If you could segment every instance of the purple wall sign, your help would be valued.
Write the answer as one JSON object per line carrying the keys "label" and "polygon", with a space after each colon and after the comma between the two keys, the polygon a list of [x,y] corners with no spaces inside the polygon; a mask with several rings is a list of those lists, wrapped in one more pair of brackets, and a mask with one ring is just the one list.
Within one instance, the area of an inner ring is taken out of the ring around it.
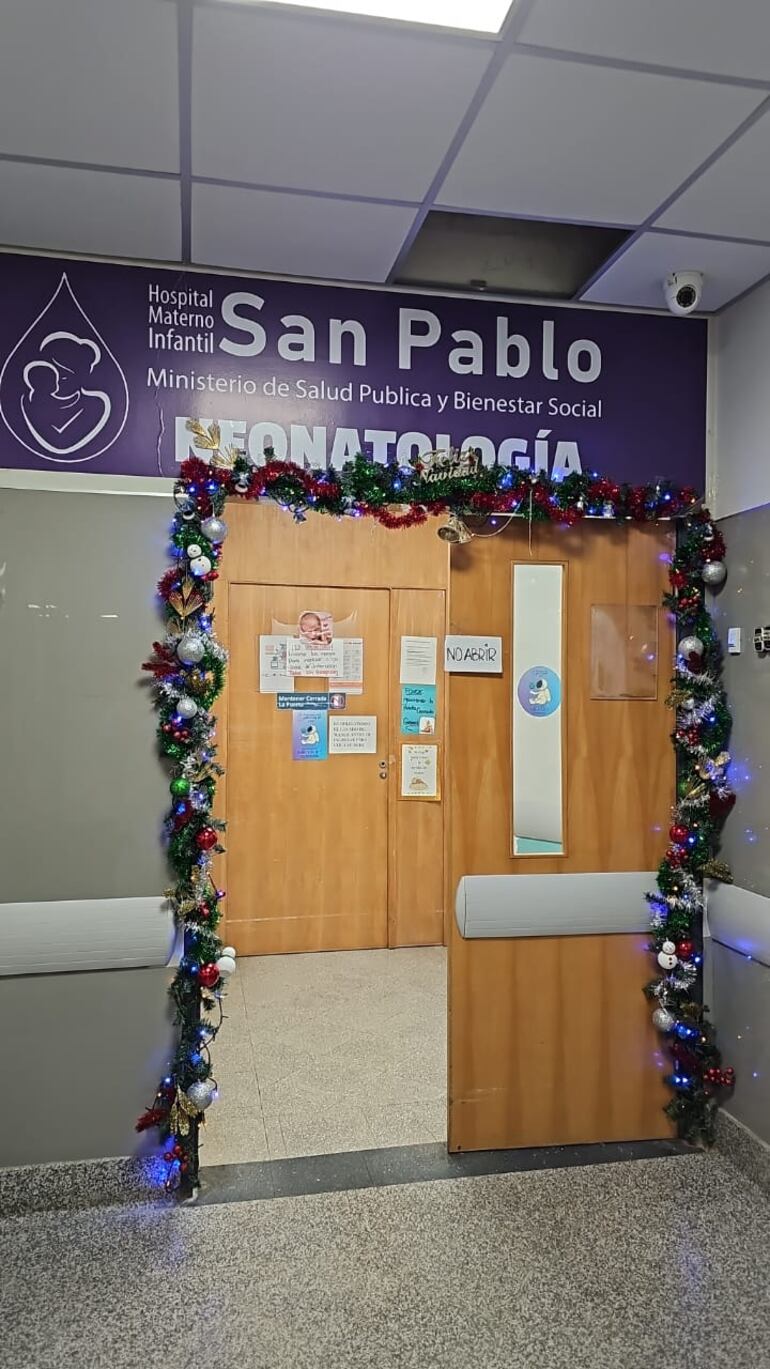
{"label": "purple wall sign", "polygon": [[703,488],[705,462],[706,322],[672,318],[355,289],[8,254],[0,257],[0,466],[173,477],[187,454],[198,452],[186,421],[219,422],[222,445],[244,449],[258,462],[269,444],[282,457],[310,467],[340,466],[361,449],[379,461],[404,461],[424,450],[468,445],[482,449],[483,459],[554,474],[593,469],[614,480],[640,483],[662,477]]}

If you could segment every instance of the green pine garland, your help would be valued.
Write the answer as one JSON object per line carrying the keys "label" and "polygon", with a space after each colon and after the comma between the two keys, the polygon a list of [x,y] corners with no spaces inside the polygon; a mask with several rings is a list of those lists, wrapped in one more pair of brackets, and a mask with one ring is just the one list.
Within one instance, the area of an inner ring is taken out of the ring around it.
{"label": "green pine garland", "polygon": [[671,570],[671,591],[664,601],[676,616],[681,635],[696,637],[702,650],[678,661],[670,702],[676,713],[675,743],[678,760],[678,792],[669,847],[659,869],[657,894],[650,894],[654,955],[673,941],[676,960],[647,986],[672,1059],[670,1114],[687,1139],[710,1141],[720,1090],[732,1083],[732,1071],[723,1069],[699,993],[699,954],[695,943],[705,877],[730,878],[717,856],[719,832],[734,799],[724,777],[730,718],[721,678],[720,650],[705,600],[702,574],[705,561],[722,561],[725,546],[694,491],[663,482],[633,488],[590,474],[573,474],[558,482],[522,471],[470,462],[474,469],[458,472],[454,463],[416,460],[407,467],[379,465],[360,455],[341,471],[310,472],[268,456],[264,466],[254,467],[240,452],[221,452],[218,426],[194,424],[196,444],[211,449],[211,465],[196,458],[185,462],[175,492],[177,510],[171,535],[173,562],[158,585],[168,630],[145,666],[155,679],[159,748],[172,767],[171,806],[166,822],[168,858],[177,880],[167,896],[184,934],[184,953],[171,988],[177,1033],[174,1056],[152,1104],[137,1122],[137,1130],[157,1129],[163,1144],[167,1187],[189,1194],[198,1181],[198,1131],[214,1093],[210,1047],[222,1023],[222,994],[232,962],[218,935],[223,894],[213,882],[212,863],[224,824],[212,816],[217,778],[223,773],[216,760],[214,704],[224,685],[227,654],[215,638],[211,603],[225,527],[221,519],[227,497],[268,498],[302,521],[311,510],[336,516],[373,517],[387,527],[415,526],[432,514],[515,516],[530,521],[573,524],[586,517],[643,522],[675,517],[687,519]]}

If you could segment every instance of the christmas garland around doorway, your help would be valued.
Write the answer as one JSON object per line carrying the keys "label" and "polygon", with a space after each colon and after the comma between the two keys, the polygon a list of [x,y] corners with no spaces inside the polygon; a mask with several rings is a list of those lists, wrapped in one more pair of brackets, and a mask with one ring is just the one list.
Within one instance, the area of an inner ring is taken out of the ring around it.
{"label": "christmas garland around doorway", "polygon": [[656,973],[646,989],[670,1064],[666,1078],[672,1094],[667,1110],[684,1139],[711,1142],[720,1095],[735,1082],[732,1069],[723,1068],[701,995],[700,919],[704,878],[729,879],[729,871],[717,858],[719,834],[735,798],[726,779],[730,717],[721,677],[721,653],[704,592],[724,579],[724,542],[695,491],[665,482],[631,488],[594,475],[572,473],[559,482],[507,467],[485,467],[469,459],[417,460],[409,467],[382,466],[361,455],[340,471],[313,472],[270,458],[256,467],[237,451],[221,451],[218,425],[191,424],[197,447],[211,451],[210,464],[193,457],[183,464],[175,492],[176,511],[171,534],[172,563],[158,584],[167,631],[143,666],[154,678],[160,752],[171,764],[171,806],[165,824],[169,862],[176,880],[167,895],[184,936],[183,954],[171,986],[176,1028],[175,1051],[152,1104],[137,1122],[137,1131],[157,1129],[161,1138],[167,1188],[189,1195],[198,1181],[198,1130],[216,1096],[210,1049],[223,1020],[222,1001],[227,979],[235,971],[235,951],[218,937],[224,891],[216,887],[212,869],[225,825],[213,815],[217,778],[223,773],[216,760],[214,704],[224,685],[227,653],[215,637],[211,602],[227,528],[222,516],[227,497],[271,500],[302,522],[310,510],[338,517],[371,517],[390,528],[416,526],[434,514],[462,519],[508,517],[572,525],[587,517],[639,522],[676,518],[682,521],[665,603],[675,617],[680,640],[670,703],[676,714],[673,739],[677,755],[677,798],[655,892],[648,895],[651,913],[651,953]]}

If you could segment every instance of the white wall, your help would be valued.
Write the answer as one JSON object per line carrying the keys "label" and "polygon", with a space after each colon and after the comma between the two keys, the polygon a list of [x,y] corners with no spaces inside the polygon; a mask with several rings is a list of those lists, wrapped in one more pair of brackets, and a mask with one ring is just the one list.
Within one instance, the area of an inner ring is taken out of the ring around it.
{"label": "white wall", "polygon": [[711,482],[714,493],[711,511],[719,518],[770,503],[770,286],[770,281],[714,320],[712,327],[711,349],[714,362],[713,379],[714,422]]}

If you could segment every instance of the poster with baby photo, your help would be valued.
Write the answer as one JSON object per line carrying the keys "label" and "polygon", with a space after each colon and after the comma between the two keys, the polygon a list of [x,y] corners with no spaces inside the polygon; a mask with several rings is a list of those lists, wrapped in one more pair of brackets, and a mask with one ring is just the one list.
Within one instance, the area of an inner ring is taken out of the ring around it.
{"label": "poster with baby photo", "polygon": [[[357,616],[356,612],[336,621],[328,610],[321,608],[308,608],[299,613],[297,623],[291,624],[272,619],[272,631],[274,635],[296,640],[297,646],[290,649],[292,660],[298,663],[303,662],[309,667],[306,672],[296,669],[297,674],[319,675],[321,671],[312,663],[325,666],[330,689],[348,695],[361,695],[363,691],[363,639],[354,635]],[[332,659],[331,650],[335,653]]]}

